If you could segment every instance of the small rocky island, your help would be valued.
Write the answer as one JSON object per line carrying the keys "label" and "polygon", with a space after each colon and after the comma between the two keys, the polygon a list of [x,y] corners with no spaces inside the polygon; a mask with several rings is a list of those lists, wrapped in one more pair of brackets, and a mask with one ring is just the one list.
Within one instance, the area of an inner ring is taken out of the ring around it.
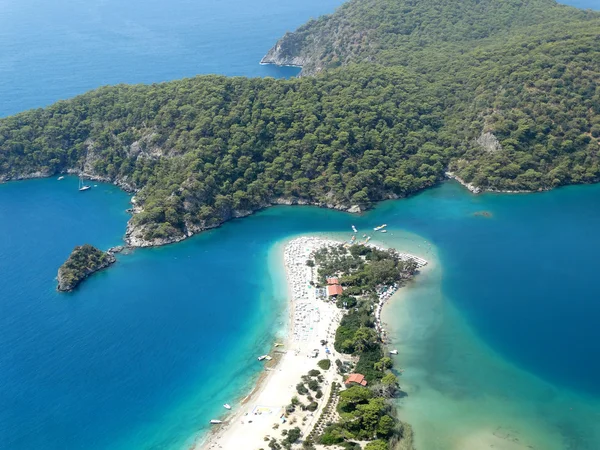
{"label": "small rocky island", "polygon": [[109,266],[116,261],[113,251],[104,252],[96,248],[89,244],[85,244],[81,246],[76,246],[71,254],[64,264],[58,269],[58,291],[66,292],[74,289],[86,278],[92,274]]}

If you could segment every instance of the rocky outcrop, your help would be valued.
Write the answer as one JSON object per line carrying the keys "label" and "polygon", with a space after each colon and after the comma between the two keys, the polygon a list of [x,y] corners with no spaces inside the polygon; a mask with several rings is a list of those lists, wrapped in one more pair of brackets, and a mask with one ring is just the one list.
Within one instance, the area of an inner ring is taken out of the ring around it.
{"label": "rocky outcrop", "polygon": [[454,180],[458,182],[465,187],[474,194],[478,194],[483,192],[487,192],[517,194],[523,193],[542,192],[550,190],[550,188],[540,188],[536,190],[505,190],[490,188],[483,188],[467,182],[454,173],[450,172],[446,172],[445,175],[449,178]]}
{"label": "rocky outcrop", "polygon": [[474,185],[465,181],[457,175],[451,172],[445,172],[446,176],[451,179],[455,180],[464,186],[470,191],[475,194],[478,194],[482,192],[481,188]]}
{"label": "rocky outcrop", "polygon": [[288,32],[274,45],[260,61],[261,64],[273,64],[283,66],[303,67],[309,62],[309,58],[307,54],[302,54],[303,52],[305,43],[301,40],[297,39],[294,34]]}
{"label": "rocky outcrop", "polygon": [[476,144],[481,148],[487,152],[491,153],[496,152],[502,150],[502,146],[497,138],[494,134],[490,132],[486,132],[481,134],[476,140]]}
{"label": "rocky outcrop", "polygon": [[75,248],[65,263],[59,268],[57,277],[58,283],[57,290],[64,292],[71,291],[77,287],[82,281],[94,273],[108,267],[116,262],[114,247],[110,252],[104,252],[88,244],[76,247]]}
{"label": "rocky outcrop", "polygon": [[35,172],[19,174],[15,175],[7,175],[9,174],[0,175],[0,183],[11,181],[25,180],[30,179],[42,178],[46,178],[54,174],[50,171],[35,171]]}
{"label": "rocky outcrop", "polygon": [[310,21],[293,32],[287,32],[267,53],[261,60],[261,64],[273,64],[281,66],[293,66],[302,68],[300,76],[314,75],[328,68],[333,68],[345,64],[353,57],[355,49],[353,45],[348,46],[343,43],[350,42],[359,43],[362,39],[362,32],[357,32],[338,20],[334,14]]}

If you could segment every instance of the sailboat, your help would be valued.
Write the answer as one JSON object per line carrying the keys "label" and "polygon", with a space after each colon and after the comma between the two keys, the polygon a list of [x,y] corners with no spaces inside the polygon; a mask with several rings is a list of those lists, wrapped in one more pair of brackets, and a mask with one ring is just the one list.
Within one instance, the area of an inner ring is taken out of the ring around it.
{"label": "sailboat", "polygon": [[85,184],[83,181],[82,177],[80,175],[79,180],[79,191],[85,191],[91,189],[91,186]]}

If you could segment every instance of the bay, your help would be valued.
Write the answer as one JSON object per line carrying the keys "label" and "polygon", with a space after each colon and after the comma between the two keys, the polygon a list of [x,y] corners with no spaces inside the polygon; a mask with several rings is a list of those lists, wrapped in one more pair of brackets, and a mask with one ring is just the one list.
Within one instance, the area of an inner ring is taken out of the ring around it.
{"label": "bay", "polygon": [[343,0],[278,1],[274,0],[147,0],[143,1],[95,0],[2,0],[0,7],[0,117],[49,104],[108,84],[129,83],[153,83],[210,73],[232,76],[256,76],[289,77],[300,72],[296,68],[259,65],[260,59],[286,31],[292,31],[310,18],[332,12]]}
{"label": "bay", "polygon": [[[178,244],[120,256],[116,266],[89,279],[72,295],[55,292],[55,272],[74,246],[87,242],[105,248],[120,243],[127,219],[128,195],[103,183],[83,195],[76,191],[77,180],[36,180],[0,185],[0,444],[0,448],[93,449],[181,449],[205,431],[208,420],[223,413],[221,405],[245,395],[260,369],[255,359],[283,329],[286,301],[279,255],[282,242],[296,234],[349,231],[352,223],[364,230],[388,222],[391,232],[379,238],[391,245],[420,252],[432,262],[429,270],[387,308],[386,314],[404,372],[402,383],[409,395],[400,401],[401,415],[414,424],[419,449],[478,448],[490,444],[509,447],[517,441],[543,448],[599,449],[597,425],[600,421],[598,370],[598,287],[594,282],[600,190],[597,186],[575,186],[541,194],[473,196],[452,182],[405,200],[386,202],[361,217],[307,207],[276,207]],[[257,65],[262,55],[286,31],[342,3],[336,0],[295,2],[186,0],[133,2],[65,0],[51,2],[6,0],[0,4],[0,116],[43,105],[106,84],[162,81],[202,73],[286,77],[296,74],[297,69]],[[597,1],[573,0],[574,5],[598,9]]]}
{"label": "bay", "polygon": [[[54,271],[73,245],[88,242],[105,247],[119,243],[128,197],[111,186],[100,185],[87,196],[76,191],[76,179],[38,180],[0,186],[2,218],[26,216],[24,220],[3,221],[2,235],[15,238],[2,241],[3,300],[0,321],[3,372],[0,381],[0,396],[12,406],[0,412],[0,444],[7,448],[136,448],[180,448],[204,429],[209,419],[222,413],[222,404],[244,394],[260,369],[255,359],[283,329],[286,291],[278,251],[281,242],[301,233],[349,233],[351,223],[365,231],[387,222],[390,233],[376,236],[377,240],[424,255],[440,271],[416,280],[415,286],[431,287],[438,295],[412,296],[410,289],[385,312],[395,341],[402,345],[399,364],[407,369],[403,379],[410,395],[403,400],[402,413],[413,419],[417,431],[442,425],[444,420],[422,422],[413,407],[428,417],[443,409],[456,418],[457,404],[427,403],[425,384],[444,398],[468,397],[477,411],[477,425],[484,428],[508,420],[507,411],[544,408],[549,399],[560,398],[560,414],[546,415],[567,424],[557,431],[541,419],[523,421],[527,429],[512,432],[532,439],[552,428],[564,442],[577,442],[578,448],[594,448],[599,442],[592,426],[599,414],[597,376],[598,332],[596,324],[599,288],[591,281],[600,244],[592,235],[600,221],[600,186],[575,186],[541,194],[473,196],[456,183],[447,183],[406,200],[386,202],[360,217],[311,207],[275,207],[172,246],[141,250],[120,257],[116,266],[91,278],[72,295],[55,293]],[[519,395],[502,394],[502,407],[489,408],[489,395],[507,388]],[[458,419],[465,434],[470,434],[469,414]],[[447,442],[448,435],[441,431],[436,435],[439,442]],[[65,211],[78,210],[79,223]]]}

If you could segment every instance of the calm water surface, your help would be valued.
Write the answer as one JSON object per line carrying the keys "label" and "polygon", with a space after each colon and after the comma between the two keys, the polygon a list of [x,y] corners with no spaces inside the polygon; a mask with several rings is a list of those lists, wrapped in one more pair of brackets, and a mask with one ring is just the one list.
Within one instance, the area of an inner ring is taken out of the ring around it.
{"label": "calm water surface", "polygon": [[[0,363],[0,449],[179,449],[205,429],[208,420],[222,413],[222,405],[243,395],[260,368],[255,359],[281,329],[286,301],[277,243],[299,233],[348,231],[352,223],[363,230],[387,222],[391,231],[384,238],[389,244],[423,253],[433,264],[386,312],[400,353],[399,363],[406,369],[402,382],[410,396],[402,400],[402,414],[415,425],[420,449],[474,449],[515,444],[514,437],[536,448],[598,449],[600,331],[597,326],[599,286],[595,281],[596,255],[600,254],[600,186],[578,186],[535,195],[472,195],[451,182],[407,200],[384,203],[361,217],[307,207],[277,207],[176,245],[122,255],[114,267],[89,279],[76,293],[59,295],[55,290],[56,271],[74,246],[87,242],[103,248],[121,243],[129,197],[115,188],[101,184],[85,194],[77,193],[75,179],[18,182],[0,186]],[[158,1],[6,0],[0,4],[0,116],[42,105],[108,83],[161,81],[202,73],[282,77],[296,71],[258,65],[258,61],[279,36],[313,16],[332,11],[341,1],[276,2],[271,0],[240,1]],[[595,1],[579,5],[598,8]],[[474,214],[489,211],[490,217]]]}
{"label": "calm water surface", "polygon": [[306,0],[298,1],[258,0],[129,0],[1,0],[0,8],[0,117],[27,109],[46,105],[60,99],[65,99],[103,85],[122,83],[153,83],[208,73],[231,75],[288,77],[298,73],[298,69],[259,65],[260,59],[285,32],[293,30],[310,18],[332,12],[343,0]]}
{"label": "calm water surface", "polygon": [[[412,408],[422,408],[431,421],[431,411],[441,411],[440,403],[426,404],[425,385],[445,398],[468,397],[472,408],[485,408],[492,425],[507,416],[507,408],[543,409],[549,398],[566,395],[573,410],[561,400],[561,421],[560,438],[574,440],[580,449],[594,449],[600,442],[588,420],[598,418],[598,360],[592,356],[600,354],[600,332],[596,325],[600,287],[593,282],[600,241],[593,235],[600,223],[600,186],[577,186],[537,195],[473,195],[451,182],[407,200],[387,202],[361,217],[309,207],[276,207],[178,244],[121,256],[117,265],[85,282],[73,295],[55,293],[55,270],[74,245],[87,241],[104,248],[120,242],[128,197],[111,186],[100,185],[85,196],[77,192],[75,179],[31,181],[0,186],[1,235],[11,237],[0,242],[3,302],[0,317],[0,367],[0,395],[10,407],[0,411],[0,447],[24,449],[43,445],[47,448],[179,448],[212,417],[222,414],[220,405],[241,395],[260,367],[254,360],[281,326],[285,309],[285,290],[275,244],[299,233],[340,232],[354,224],[362,231],[387,222],[391,233],[378,236],[388,243],[423,254],[437,269],[415,285],[432,288],[438,294],[421,296],[434,303],[419,301],[419,291],[405,302],[398,301],[389,320],[398,342],[402,344],[407,386],[417,389],[406,399],[406,412],[419,429],[419,416]],[[490,408],[486,395],[496,395],[502,390],[503,407]],[[543,419],[539,428],[533,420],[525,422],[534,436],[549,426]],[[458,406],[451,402],[444,407],[455,418]],[[404,237],[407,230],[420,235]],[[489,372],[507,376],[491,378]],[[491,217],[476,214],[485,210]]]}

